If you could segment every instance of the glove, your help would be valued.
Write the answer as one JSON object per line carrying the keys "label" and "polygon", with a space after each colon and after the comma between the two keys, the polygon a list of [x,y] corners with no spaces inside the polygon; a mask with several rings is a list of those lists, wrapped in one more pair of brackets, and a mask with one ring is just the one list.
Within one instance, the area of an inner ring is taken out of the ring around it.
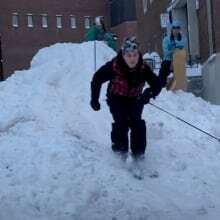
{"label": "glove", "polygon": [[153,97],[151,90],[148,88],[149,89],[145,89],[145,90],[139,98],[139,102],[144,105],[149,103],[151,98]]}
{"label": "glove", "polygon": [[181,50],[185,47],[181,46],[176,46],[176,49],[181,49]]}
{"label": "glove", "polygon": [[90,104],[93,110],[95,111],[99,111],[101,107],[100,108],[100,104],[98,100],[91,100]]}

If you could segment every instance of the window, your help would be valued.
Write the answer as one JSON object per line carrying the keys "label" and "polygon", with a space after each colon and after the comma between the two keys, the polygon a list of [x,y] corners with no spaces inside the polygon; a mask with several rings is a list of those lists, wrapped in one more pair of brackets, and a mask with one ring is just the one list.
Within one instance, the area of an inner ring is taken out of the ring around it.
{"label": "window", "polygon": [[70,25],[72,29],[75,29],[76,27],[76,20],[75,16],[71,15],[70,16]]}
{"label": "window", "polygon": [[12,26],[14,27],[18,27],[18,13],[13,13],[12,16]]}
{"label": "window", "polygon": [[62,15],[56,15],[56,18],[57,28],[60,29],[62,28]]}
{"label": "window", "polygon": [[148,0],[143,0],[143,7],[144,13],[145,15],[148,9]]}
{"label": "window", "polygon": [[85,19],[85,29],[89,29],[91,25],[91,21],[89,20],[91,20],[89,16],[86,16]]}
{"label": "window", "polygon": [[42,27],[44,28],[48,28],[48,15],[46,14],[42,14]]}
{"label": "window", "polygon": [[31,14],[27,14],[27,25],[28,27],[33,28],[34,24],[33,26],[33,15]]}

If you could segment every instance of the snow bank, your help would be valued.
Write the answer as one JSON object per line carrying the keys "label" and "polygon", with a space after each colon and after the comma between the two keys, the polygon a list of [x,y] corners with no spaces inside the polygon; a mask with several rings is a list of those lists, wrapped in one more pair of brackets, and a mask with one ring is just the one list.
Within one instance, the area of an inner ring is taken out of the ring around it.
{"label": "snow bank", "polygon": [[[151,106],[146,106],[144,116],[148,124],[148,143],[147,156],[145,164],[145,178],[142,182],[134,179],[130,174],[111,153],[110,144],[110,133],[111,117],[105,102],[105,85],[100,99],[102,106],[101,112],[94,112],[89,108],[90,90],[90,83],[94,70],[94,62],[93,43],[73,44],[57,44],[39,51],[32,61],[30,70],[18,71],[6,81],[0,84],[0,106],[1,110],[0,119],[0,179],[1,183],[0,200],[0,220],[84,220],[118,219],[122,220],[149,219],[179,219],[218,219],[220,207],[220,147],[219,143],[159,111]],[[172,93],[163,91],[154,103],[215,135],[220,135],[219,121],[220,115],[220,107],[211,105],[201,99],[182,92]],[[97,43],[97,68],[115,56],[114,52],[102,43]],[[155,172],[159,174],[158,179],[154,174]]]}

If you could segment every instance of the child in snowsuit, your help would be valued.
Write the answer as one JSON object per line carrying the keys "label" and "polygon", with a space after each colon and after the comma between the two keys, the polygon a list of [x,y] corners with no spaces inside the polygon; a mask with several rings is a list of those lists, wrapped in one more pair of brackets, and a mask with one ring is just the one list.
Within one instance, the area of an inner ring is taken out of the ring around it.
{"label": "child in snowsuit", "polygon": [[[149,103],[150,99],[155,97],[161,92],[161,86],[158,78],[147,65],[143,63],[142,56],[139,51],[138,44],[135,37],[130,37],[125,40],[121,49],[117,56],[112,60],[104,65],[94,74],[91,84],[91,99],[90,106],[96,111],[100,110],[99,96],[102,84],[109,81],[107,92],[107,103],[110,109],[114,122],[112,125],[111,137],[112,143],[112,151],[123,154],[127,154],[129,150],[129,143],[128,132],[130,128],[130,146],[132,154],[136,158],[141,157],[145,154],[146,144],[146,127],[145,122],[142,118],[142,112],[145,104]],[[150,87],[145,89],[143,93],[142,92],[146,81]]]}

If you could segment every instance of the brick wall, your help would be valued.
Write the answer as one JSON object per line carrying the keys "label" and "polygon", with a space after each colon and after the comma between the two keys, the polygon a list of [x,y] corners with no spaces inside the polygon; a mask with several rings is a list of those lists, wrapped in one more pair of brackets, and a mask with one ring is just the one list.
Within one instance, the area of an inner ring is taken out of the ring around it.
{"label": "brick wall", "polygon": [[[206,61],[209,56],[209,41],[208,28],[208,24],[206,0],[200,0],[200,8],[198,12],[199,22],[200,45],[201,61],[204,62]],[[212,8],[213,16],[212,14],[213,24],[213,38],[214,48],[214,52],[220,52],[220,17],[219,13],[220,9],[220,4],[219,0],[212,0]]]}
{"label": "brick wall", "polygon": [[137,34],[137,22],[135,21],[128,21],[126,22],[125,22],[119,25],[112,28],[111,27],[112,32],[116,33],[119,36],[117,48],[120,49],[122,43],[124,38],[130,36],[136,36]]}
{"label": "brick wall", "polygon": [[[51,1],[49,0],[40,0],[36,1],[32,0],[1,0],[0,15],[0,33],[2,36],[2,53],[4,61],[3,64],[5,77],[6,77],[12,74],[14,70],[28,68],[32,58],[40,48],[59,42],[80,42],[84,40],[86,30],[84,26],[84,16],[91,16],[92,19],[97,16],[101,15],[105,17],[109,24],[108,5],[108,0],[77,0],[73,1],[69,0],[64,0],[60,1],[56,0]],[[19,16],[19,27],[16,28],[12,27],[12,13],[17,12]],[[27,28],[27,13],[33,13],[34,28]],[[48,14],[48,28],[42,28],[41,14],[45,13]],[[56,29],[56,15],[62,15],[62,29]],[[77,28],[72,30],[70,27],[70,15],[75,15]]]}
{"label": "brick wall", "polygon": [[144,15],[143,2],[142,0],[136,0],[137,19],[138,31],[138,37],[140,41],[141,45],[142,52],[151,51],[158,51],[161,55],[162,53],[162,42],[163,34],[165,30],[162,30],[160,23],[160,14],[166,12],[166,10],[169,4],[170,0],[166,0],[154,1],[148,7],[148,9]]}
{"label": "brick wall", "polygon": [[[107,25],[109,29],[110,19],[110,9],[108,0],[77,0],[73,1],[69,0],[58,1],[42,0],[37,1],[31,0],[1,0],[0,15],[0,34],[2,37],[2,54],[4,61],[4,74],[6,78],[16,70],[28,68],[32,58],[40,48],[59,42],[82,42],[85,36],[86,30],[84,26],[84,16],[91,16],[91,19],[99,15],[104,15]],[[143,0],[136,0],[136,12],[137,20],[129,21],[123,21],[119,25],[112,27],[111,31],[116,33],[119,36],[118,47],[119,48],[124,37],[131,35],[137,35],[141,45],[142,52],[151,51],[157,51],[162,55],[162,41],[163,33],[167,30],[162,30],[160,23],[160,14],[165,12],[169,4],[170,0],[162,0],[158,1],[154,0],[144,15]],[[208,31],[206,0],[200,0],[200,9],[198,10],[200,45],[201,58],[203,62],[209,57]],[[219,14],[220,8],[219,0],[212,0],[213,4],[213,19],[214,39],[216,52],[220,52],[220,18]],[[19,16],[19,28],[12,27],[12,13],[17,12]],[[27,28],[27,13],[32,13],[34,20],[34,28]],[[48,28],[42,28],[41,14],[48,14]],[[58,30],[56,27],[56,15],[62,15],[62,29]],[[75,15],[77,29],[70,29],[70,15]]]}
{"label": "brick wall", "polygon": [[[162,55],[162,46],[161,42],[162,40],[164,30],[161,29],[160,24],[160,14],[165,12],[171,0],[166,0],[154,1],[148,8],[147,12],[144,15],[143,4],[143,0],[136,0],[137,10],[137,22],[138,36],[141,43],[141,47],[143,52],[150,51],[157,51]],[[209,45],[208,24],[207,11],[206,0],[199,0],[199,10],[197,11],[198,15],[199,25],[199,30],[200,52],[200,56],[202,62],[206,61],[209,56]],[[212,0],[213,22],[213,32],[214,48],[216,52],[220,52],[220,17],[219,13],[220,9],[220,4],[219,0]]]}
{"label": "brick wall", "polygon": [[200,53],[201,61],[204,62],[209,56],[209,44],[208,27],[208,22],[207,13],[206,0],[200,0],[200,7],[198,13],[199,27],[199,31],[200,49]]}
{"label": "brick wall", "polygon": [[213,23],[214,33],[215,45],[215,49],[218,54],[220,51],[220,1],[218,0],[213,0]]}

